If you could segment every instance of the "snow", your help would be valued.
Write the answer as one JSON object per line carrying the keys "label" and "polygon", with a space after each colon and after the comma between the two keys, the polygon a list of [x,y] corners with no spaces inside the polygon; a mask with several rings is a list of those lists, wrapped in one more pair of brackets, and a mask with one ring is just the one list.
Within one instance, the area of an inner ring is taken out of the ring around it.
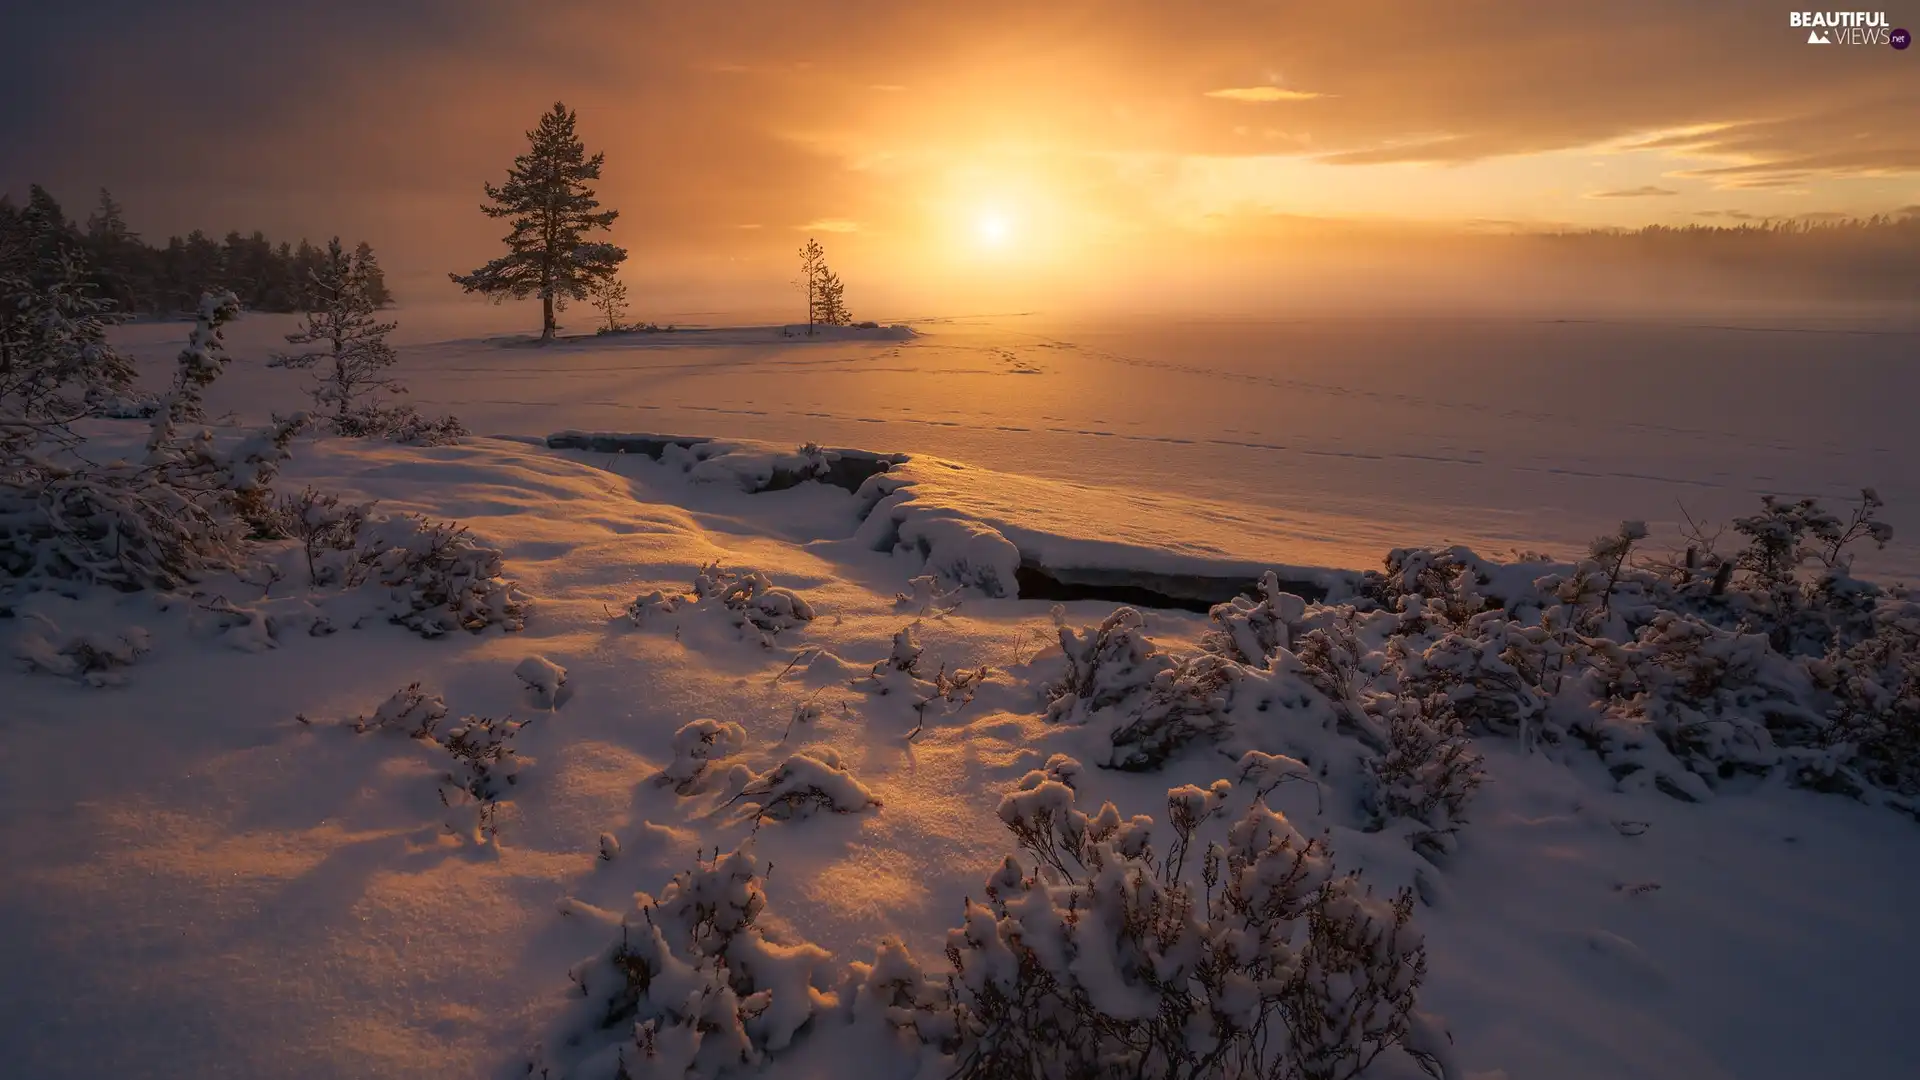
{"label": "snow", "polygon": [[[1399,828],[1356,828],[1330,699],[1277,649],[1340,648],[1322,611],[1277,586],[1297,576],[1339,591],[1389,550],[1440,539],[1577,554],[1624,519],[1644,519],[1659,544],[1676,490],[1698,517],[1753,512],[1756,486],[1841,497],[1868,483],[1888,499],[1895,543],[1861,560],[1878,577],[1920,570],[1920,488],[1900,463],[1920,458],[1896,338],[1659,326],[1504,324],[1038,329],[1022,324],[931,325],[902,340],[782,340],[777,328],[568,340],[542,351],[425,335],[401,312],[401,365],[416,403],[497,435],[431,448],[332,438],[298,438],[277,487],[311,486],[373,508],[376,550],[414,551],[425,519],[470,530],[436,585],[307,591],[304,557],[291,547],[282,582],[218,581],[216,595],[88,590],[14,597],[0,631],[0,1001],[0,1057],[22,1076],[520,1076],[535,1055],[570,1077],[612,1076],[615,1042],[565,1043],[600,996],[623,935],[656,921],[684,993],[648,1013],[664,1054],[764,1057],[771,1077],[936,1075],[898,1032],[936,998],[950,930],[998,942],[982,888],[1018,846],[1003,816],[1114,804],[1115,844],[1146,814],[1163,851],[1168,789],[1191,816],[1210,814],[1219,780],[1285,814],[1244,843],[1315,837],[1382,890],[1414,887],[1428,973],[1420,997],[1475,1080],[1905,1075],[1916,1060],[1903,1027],[1920,940],[1908,908],[1920,884],[1920,831],[1895,810],[1760,778],[1691,802],[1613,778],[1599,752],[1542,753],[1518,737],[1473,737],[1486,771],[1449,853],[1432,864]],[[1244,578],[1250,595],[1219,616],[1014,598],[1020,566]],[[231,360],[206,409],[256,419],[297,399],[299,387],[261,362],[283,324],[249,315],[224,331]],[[1116,772],[1090,752],[1143,700],[1204,724],[1160,772]],[[724,898],[755,929],[731,940],[755,986],[702,992],[703,951],[681,914],[696,896]],[[773,479],[806,464],[808,440],[875,450],[890,468],[855,487]],[[662,458],[544,446],[566,430],[702,432]],[[1241,738],[1255,699],[1193,667],[1208,642],[1235,655],[1288,726]],[[1689,704],[1708,717],[1798,692],[1762,664],[1734,695]],[[1469,678],[1499,659],[1435,640],[1407,672]],[[1692,630],[1676,624],[1618,658],[1657,697],[1666,650]],[[123,327],[130,355],[170,365],[186,326]],[[1567,563],[1502,567],[1478,590],[1503,602]],[[1414,602],[1353,630],[1362,654],[1424,614]],[[729,1021],[701,1045],[667,1043],[692,1008]],[[1540,355],[1592,376],[1574,396],[1535,369]],[[1703,646],[1734,670],[1759,644],[1726,633]],[[144,424],[100,420],[87,430],[140,442]],[[1418,775],[1389,790],[1407,804],[1432,785]],[[955,674],[986,669],[979,683],[946,698]],[[1141,1005],[1108,979],[1113,1010]]]}

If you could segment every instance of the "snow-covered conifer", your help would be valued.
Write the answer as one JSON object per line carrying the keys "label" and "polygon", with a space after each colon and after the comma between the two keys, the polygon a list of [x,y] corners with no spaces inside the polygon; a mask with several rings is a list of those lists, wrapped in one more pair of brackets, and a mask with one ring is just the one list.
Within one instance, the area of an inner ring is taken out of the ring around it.
{"label": "snow-covered conifer", "polygon": [[285,339],[292,345],[316,347],[274,356],[268,366],[313,372],[311,394],[317,408],[328,417],[336,434],[362,434],[362,416],[380,412],[372,400],[376,395],[405,393],[401,384],[388,373],[398,357],[386,339],[398,323],[378,321],[368,266],[358,255],[349,255],[335,236],[310,275],[308,309],[302,325]]}

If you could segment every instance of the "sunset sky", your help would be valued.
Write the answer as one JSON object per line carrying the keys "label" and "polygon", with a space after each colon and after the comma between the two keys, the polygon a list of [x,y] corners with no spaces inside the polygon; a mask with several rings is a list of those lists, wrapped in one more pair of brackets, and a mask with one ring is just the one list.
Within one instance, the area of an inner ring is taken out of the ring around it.
{"label": "sunset sky", "polygon": [[[642,271],[773,267],[810,231],[859,265],[973,273],[997,264],[1082,272],[1103,252],[1146,247],[1259,255],[1308,217],[1455,227],[1721,222],[1756,216],[1888,212],[1920,202],[1920,49],[1807,45],[1783,7],[1731,0],[1624,0],[1610,3],[1426,2],[1104,2],[908,4],[856,1],[680,3],[337,2],[300,4],[199,0],[162,4],[96,1],[13,6],[0,48],[0,97],[31,104],[0,116],[0,187],[18,193],[39,179],[81,211],[99,183],[113,188],[148,235],[200,227],[369,237],[401,276],[463,269],[492,252],[499,228],[476,213],[482,181],[499,179],[539,112],[557,98],[578,109],[587,145],[608,155],[602,199],[623,212],[615,232]],[[1893,26],[1920,25],[1918,10],[1888,13]]]}

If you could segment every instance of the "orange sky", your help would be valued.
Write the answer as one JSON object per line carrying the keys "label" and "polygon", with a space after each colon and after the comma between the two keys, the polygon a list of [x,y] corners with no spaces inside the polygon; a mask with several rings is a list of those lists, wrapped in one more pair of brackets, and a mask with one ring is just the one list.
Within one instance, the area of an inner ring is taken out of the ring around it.
{"label": "orange sky", "polygon": [[579,110],[588,146],[608,154],[603,199],[623,212],[614,237],[634,250],[636,274],[774,275],[809,231],[864,273],[1061,280],[1099,274],[1119,261],[1266,255],[1286,246],[1273,222],[1299,216],[1465,226],[1725,221],[1750,216],[1882,212],[1920,203],[1920,49],[1807,45],[1783,9],[1729,0],[1568,3],[1213,0],[1189,5],[1118,0],[907,4],[872,0],[585,3],[436,2],[276,8],[192,0],[159,19],[136,14],[78,29],[51,7],[27,19],[13,83],[33,82],[52,119],[7,133],[0,186],[43,178],[76,204],[95,183],[112,184],[146,232],[233,227],[370,237],[401,277],[467,268],[491,252],[498,228],[475,211],[482,180],[498,180],[540,110],[558,97]]}

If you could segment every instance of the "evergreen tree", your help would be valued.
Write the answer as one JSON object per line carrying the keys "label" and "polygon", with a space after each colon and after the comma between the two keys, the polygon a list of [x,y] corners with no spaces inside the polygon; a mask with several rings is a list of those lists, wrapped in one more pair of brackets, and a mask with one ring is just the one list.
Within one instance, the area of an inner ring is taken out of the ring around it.
{"label": "evergreen tree", "polygon": [[621,329],[624,316],[627,308],[628,292],[626,285],[617,278],[610,277],[594,284],[592,291],[592,304],[603,314],[607,321],[605,332],[615,332]]}
{"label": "evergreen tree", "polygon": [[21,433],[38,424],[64,425],[82,410],[76,394],[125,391],[132,384],[133,368],[106,340],[106,328],[116,321],[112,301],[98,296],[81,240],[50,195],[35,185],[27,206],[0,219],[0,445],[14,444]]}
{"label": "evergreen tree", "polygon": [[122,207],[104,186],[99,192],[99,203],[86,222],[86,241],[97,286],[102,297],[113,301],[118,310],[129,313],[141,307],[141,295],[144,291],[144,266],[146,249],[127,225]]}
{"label": "evergreen tree", "polygon": [[823,248],[816,239],[810,238],[800,251],[802,275],[800,283],[807,293],[808,335],[813,335],[815,325],[848,325],[852,320],[844,305],[844,287],[837,275],[827,266]]}
{"label": "evergreen tree", "polygon": [[542,341],[552,340],[556,329],[555,310],[569,300],[585,300],[593,284],[612,276],[628,253],[612,243],[585,241],[588,231],[610,229],[618,211],[596,209],[600,205],[587,181],[599,181],[604,154],[587,155],[575,132],[576,115],[558,102],[527,135],[531,149],[516,158],[504,186],[484,185],[489,203],[480,208],[488,217],[509,219],[513,227],[504,240],[510,251],[467,275],[448,275],[465,290],[498,298],[540,296],[543,307]]}
{"label": "evergreen tree", "polygon": [[363,240],[357,244],[353,257],[363,278],[366,295],[376,308],[385,307],[393,303],[393,297],[386,284],[383,272],[369,243]]}
{"label": "evergreen tree", "polygon": [[313,302],[300,329],[286,338],[290,344],[319,347],[274,357],[269,366],[314,371],[312,395],[318,408],[329,415],[336,434],[364,434],[359,417],[377,415],[378,409],[369,398],[377,393],[402,393],[401,385],[386,373],[398,358],[385,338],[398,324],[376,321],[367,264],[357,253],[349,256],[336,236],[319,258],[309,287]]}

